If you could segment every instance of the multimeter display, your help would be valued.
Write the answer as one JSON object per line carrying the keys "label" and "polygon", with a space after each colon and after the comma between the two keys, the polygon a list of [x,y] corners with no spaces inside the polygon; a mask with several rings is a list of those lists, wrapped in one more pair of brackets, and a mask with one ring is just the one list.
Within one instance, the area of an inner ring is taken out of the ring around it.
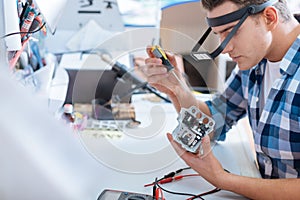
{"label": "multimeter display", "polygon": [[138,193],[128,192],[116,190],[105,189],[100,195],[97,200],[154,200],[154,198],[150,195]]}

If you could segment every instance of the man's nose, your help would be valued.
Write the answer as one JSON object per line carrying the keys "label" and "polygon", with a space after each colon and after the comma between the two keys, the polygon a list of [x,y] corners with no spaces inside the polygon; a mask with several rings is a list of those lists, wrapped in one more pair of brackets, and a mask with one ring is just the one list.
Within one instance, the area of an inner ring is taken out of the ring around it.
{"label": "man's nose", "polygon": [[229,42],[225,47],[222,52],[222,54],[230,53],[233,49],[233,43],[234,42],[230,41]]}

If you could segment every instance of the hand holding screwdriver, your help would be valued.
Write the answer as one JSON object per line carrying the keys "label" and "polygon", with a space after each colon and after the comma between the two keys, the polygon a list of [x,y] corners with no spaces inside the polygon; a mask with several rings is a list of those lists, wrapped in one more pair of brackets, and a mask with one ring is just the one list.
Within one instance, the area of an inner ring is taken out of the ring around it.
{"label": "hand holding screwdriver", "polygon": [[173,75],[177,80],[180,84],[182,88],[188,91],[189,91],[189,89],[185,83],[180,79],[179,78],[175,72],[173,71],[174,67],[169,60],[167,56],[164,51],[163,51],[159,45],[156,45],[152,47],[151,51],[156,57],[161,59],[162,60],[162,64],[167,68],[167,71],[172,73]]}
{"label": "hand holding screwdriver", "polygon": [[176,56],[164,51],[158,46],[148,46],[146,50],[149,57],[145,59],[145,65],[142,70],[149,84],[161,92],[167,94],[169,98],[172,102],[178,113],[179,111],[180,113],[181,107],[189,107],[198,103],[196,99],[191,91],[188,81],[186,81],[184,73],[184,64],[181,56],[179,55]]}

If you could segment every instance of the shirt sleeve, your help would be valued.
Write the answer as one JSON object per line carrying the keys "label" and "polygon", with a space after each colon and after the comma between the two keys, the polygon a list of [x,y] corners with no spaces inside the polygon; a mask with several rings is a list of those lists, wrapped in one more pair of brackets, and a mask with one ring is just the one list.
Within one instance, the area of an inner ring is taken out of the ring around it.
{"label": "shirt sleeve", "polygon": [[247,104],[247,100],[244,95],[244,91],[246,87],[246,82],[242,81],[242,77],[245,77],[245,74],[237,68],[235,68],[230,76],[226,82],[226,88],[224,92],[215,96],[211,101],[207,101],[205,102],[208,106],[212,115],[212,117],[216,122],[214,135],[214,139],[223,141],[226,137],[226,132],[240,119],[246,115]]}

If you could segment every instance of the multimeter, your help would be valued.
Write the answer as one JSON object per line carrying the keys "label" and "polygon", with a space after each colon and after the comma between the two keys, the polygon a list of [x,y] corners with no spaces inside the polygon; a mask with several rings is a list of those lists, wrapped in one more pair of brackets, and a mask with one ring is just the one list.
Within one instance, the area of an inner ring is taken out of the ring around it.
{"label": "multimeter", "polygon": [[[155,198],[153,196],[145,194],[131,192],[121,191],[117,190],[105,189],[100,195],[97,200],[155,200]],[[158,199],[161,200],[161,198]]]}

